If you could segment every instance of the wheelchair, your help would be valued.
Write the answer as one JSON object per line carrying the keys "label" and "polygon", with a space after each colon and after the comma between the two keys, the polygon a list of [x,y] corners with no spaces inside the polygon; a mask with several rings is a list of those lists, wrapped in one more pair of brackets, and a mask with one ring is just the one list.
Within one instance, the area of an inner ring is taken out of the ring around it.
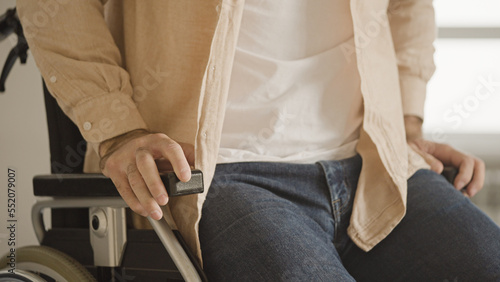
{"label": "wheelchair", "polygon": [[[179,231],[171,228],[175,224],[168,209],[164,209],[164,218],[158,221],[148,218],[152,229],[136,229],[127,221],[126,204],[121,198],[110,179],[100,174],[83,174],[83,161],[87,145],[78,129],[60,108],[43,83],[43,88],[48,127],[51,159],[51,175],[36,176],[33,180],[34,194],[37,198],[37,202],[32,209],[32,223],[40,246],[28,246],[15,249],[0,258],[0,281],[171,281],[208,281],[195,256],[191,254]],[[8,56],[0,77],[0,92],[5,92],[5,82],[18,57],[22,64],[26,63],[28,47],[15,7],[0,15],[0,42],[15,32],[18,41]],[[180,182],[173,172],[161,176],[170,197],[203,192],[203,176],[201,172],[194,170],[190,181],[186,183]],[[51,212],[51,228],[46,230],[43,212],[49,208]]]}
{"label": "wheelchair", "polygon": [[[127,223],[126,206],[110,179],[100,174],[83,174],[83,159],[86,148],[86,144],[78,129],[62,111],[43,84],[47,117],[51,158],[51,175],[35,176],[33,180],[34,194],[39,199],[32,209],[32,223],[40,246],[29,246],[16,249],[15,256],[7,254],[0,258],[1,267],[8,267],[0,270],[0,281],[184,281],[208,281],[194,255],[190,253],[179,231],[171,228],[173,220],[168,210],[164,208],[164,219],[158,221],[148,218],[153,229],[134,229]],[[162,174],[161,177],[170,196],[181,196],[187,194],[203,192],[202,172],[194,170],[190,181],[186,183],[180,182],[174,173]],[[46,230],[42,212],[47,209],[51,210],[51,228]]]}

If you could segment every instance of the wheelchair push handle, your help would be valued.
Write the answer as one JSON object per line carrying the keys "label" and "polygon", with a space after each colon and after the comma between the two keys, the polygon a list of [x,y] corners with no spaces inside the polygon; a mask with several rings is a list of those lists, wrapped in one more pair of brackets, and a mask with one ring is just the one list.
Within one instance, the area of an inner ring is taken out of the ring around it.
{"label": "wheelchair push handle", "polygon": [[12,9],[8,9],[4,14],[0,15],[0,42],[6,39],[10,34],[15,33],[17,36],[17,44],[13,47],[8,56],[5,63],[0,76],[0,93],[5,91],[5,83],[9,74],[18,58],[20,59],[21,64],[25,64],[27,60],[27,52],[29,48],[15,7]]}

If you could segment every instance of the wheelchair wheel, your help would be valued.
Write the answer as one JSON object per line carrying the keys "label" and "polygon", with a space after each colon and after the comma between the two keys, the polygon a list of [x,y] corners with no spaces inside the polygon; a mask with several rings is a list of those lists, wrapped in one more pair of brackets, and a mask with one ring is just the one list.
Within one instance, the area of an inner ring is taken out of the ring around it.
{"label": "wheelchair wheel", "polygon": [[37,275],[27,271],[17,269],[16,268],[15,273],[11,273],[6,270],[0,270],[0,282],[46,282],[48,281],[44,279]]}
{"label": "wheelchair wheel", "polygon": [[[18,280],[13,280],[13,276],[9,276],[11,280],[2,280],[3,278],[8,279],[9,277],[3,270],[0,274],[0,281],[66,281],[70,282],[77,281],[96,281],[96,279],[77,261],[71,257],[59,251],[49,247],[43,246],[27,246],[16,249],[16,257],[15,272],[20,269]],[[29,280],[20,276],[27,275],[26,271],[37,275],[44,280]],[[0,265],[4,266],[9,264],[9,260],[5,254],[0,260]]]}

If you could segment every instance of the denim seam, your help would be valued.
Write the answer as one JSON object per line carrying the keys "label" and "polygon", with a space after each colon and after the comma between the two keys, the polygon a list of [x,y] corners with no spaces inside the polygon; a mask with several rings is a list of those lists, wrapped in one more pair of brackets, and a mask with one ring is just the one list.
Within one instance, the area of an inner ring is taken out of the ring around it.
{"label": "denim seam", "polygon": [[340,199],[335,199],[337,200],[332,201],[332,210],[334,222],[333,242],[335,245],[335,242],[338,236],[338,232],[339,228],[341,215],[338,208],[338,204],[336,203],[340,202]]}
{"label": "denim seam", "polygon": [[332,207],[333,205],[332,211],[335,219],[337,220],[338,217],[341,216],[341,210],[338,204],[340,202],[341,204],[341,200],[337,198],[336,200],[332,201]]}
{"label": "denim seam", "polygon": [[324,164],[326,162],[322,161],[317,162],[317,163],[321,169],[322,173],[323,172],[325,184],[326,184],[327,191],[330,196],[330,206],[332,211],[331,213],[332,217],[334,220],[334,240],[336,236],[337,224],[336,207],[335,203],[341,200],[337,198],[336,199],[333,192],[334,192],[331,188],[331,186],[328,180],[330,179],[330,174],[328,170],[326,168]]}
{"label": "denim seam", "polygon": [[346,199],[343,203],[341,200],[341,205],[339,209],[341,214],[344,214],[344,209],[349,206],[350,201],[351,197],[351,192],[349,188],[349,186],[345,185],[345,178],[343,182],[343,183],[346,188]]}

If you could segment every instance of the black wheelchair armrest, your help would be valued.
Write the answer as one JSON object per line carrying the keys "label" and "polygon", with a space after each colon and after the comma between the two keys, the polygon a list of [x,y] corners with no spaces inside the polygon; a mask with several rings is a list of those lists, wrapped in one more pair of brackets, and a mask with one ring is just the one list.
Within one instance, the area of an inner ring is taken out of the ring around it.
{"label": "black wheelchair armrest", "polygon": [[[34,196],[40,196],[63,197],[118,197],[120,196],[111,179],[101,174],[53,174],[49,175],[41,175],[33,177]],[[203,176],[201,170],[193,170],[191,180],[187,182],[181,182],[173,172],[159,174],[166,188],[168,195],[172,197],[203,192]]]}

